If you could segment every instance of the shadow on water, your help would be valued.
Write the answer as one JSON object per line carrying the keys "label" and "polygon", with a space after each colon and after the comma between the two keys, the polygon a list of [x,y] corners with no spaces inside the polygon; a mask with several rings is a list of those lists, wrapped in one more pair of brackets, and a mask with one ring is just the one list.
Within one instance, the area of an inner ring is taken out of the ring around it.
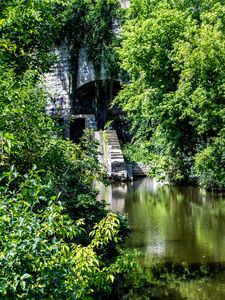
{"label": "shadow on water", "polygon": [[[107,200],[112,210],[122,212],[127,214],[132,230],[131,236],[127,239],[127,247],[131,249],[137,249],[143,254],[142,263],[145,266],[152,265],[156,259],[167,268],[166,274],[176,274],[185,280],[178,281],[170,280],[166,287],[164,296],[151,294],[151,299],[197,299],[201,300],[216,299],[220,300],[225,299],[225,209],[225,195],[221,193],[211,193],[199,188],[191,186],[180,186],[162,185],[154,180],[145,178],[137,180],[132,183],[117,183],[102,189],[99,198]],[[136,295],[134,299],[148,299],[147,292],[143,287],[140,297]],[[187,276],[182,268],[187,265],[189,274],[196,274],[192,276]]]}

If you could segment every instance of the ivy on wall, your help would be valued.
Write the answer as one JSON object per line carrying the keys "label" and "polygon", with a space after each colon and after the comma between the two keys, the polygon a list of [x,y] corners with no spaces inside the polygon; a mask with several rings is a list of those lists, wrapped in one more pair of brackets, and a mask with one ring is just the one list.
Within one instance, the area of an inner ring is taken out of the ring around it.
{"label": "ivy on wall", "polygon": [[73,0],[66,10],[64,16],[64,21],[63,36],[64,36],[68,47],[70,58],[70,69],[72,80],[72,97],[74,97],[76,89],[77,70],[78,66],[79,51],[81,48],[85,48],[87,53],[88,59],[93,63],[96,81],[95,96],[98,101],[99,93],[99,81],[102,66],[104,66],[104,70],[106,77],[110,79],[117,78],[119,69],[117,62],[117,55],[114,49],[118,43],[118,39],[113,32],[113,24],[114,20],[120,20],[122,12],[118,0]]}

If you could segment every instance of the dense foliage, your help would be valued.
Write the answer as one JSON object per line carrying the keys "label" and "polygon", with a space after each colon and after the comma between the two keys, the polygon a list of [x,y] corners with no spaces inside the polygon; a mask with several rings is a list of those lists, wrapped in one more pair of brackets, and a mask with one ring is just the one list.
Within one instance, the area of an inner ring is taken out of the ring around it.
{"label": "dense foliage", "polygon": [[5,1],[0,1],[0,43],[1,65],[4,64],[15,69],[17,73],[22,73],[29,68],[38,69],[41,71],[48,70],[51,64],[52,60],[49,49],[59,32],[60,28],[60,20],[61,14],[59,13],[65,5],[65,1],[57,0],[47,1],[49,0],[37,1],[31,1],[7,0]]}
{"label": "dense foliage", "polygon": [[0,180],[5,182],[0,191],[0,225],[1,243],[0,260],[1,266],[0,295],[6,299],[92,299],[91,295],[98,292],[108,292],[116,275],[122,271],[127,271],[130,267],[129,257],[123,257],[118,256],[114,262],[108,263],[99,255],[105,247],[112,243],[118,244],[119,240],[118,233],[120,226],[119,220],[115,214],[110,213],[91,229],[90,235],[90,242],[83,247],[79,242],[80,237],[88,233],[85,229],[85,219],[74,221],[69,217],[58,197],[48,198],[48,186],[42,184],[38,172],[33,169],[30,173],[22,178],[22,182],[17,189],[11,189],[19,174],[11,168],[11,172],[6,173]]}
{"label": "dense foliage", "polygon": [[[104,203],[96,202],[96,192],[93,188],[93,180],[103,180],[104,175],[97,162],[97,145],[92,136],[92,132],[87,132],[80,144],[76,145],[62,138],[62,129],[45,112],[47,98],[40,79],[44,71],[48,70],[55,58],[51,55],[50,46],[59,40],[59,32],[65,29],[63,21],[71,9],[71,2],[57,0],[47,1],[0,1],[0,120],[0,237],[0,299],[92,299],[110,291],[115,276],[130,269],[133,261],[119,249],[126,224],[123,218],[109,212]],[[92,1],[86,3],[96,12]]]}
{"label": "dense foliage", "polygon": [[141,143],[147,154],[142,158],[151,165],[151,175],[156,175],[162,178],[177,181],[189,180],[197,175],[200,183],[207,188],[220,189],[225,189],[224,178],[224,153],[225,95],[224,89],[225,79],[225,50],[224,36],[225,28],[225,11],[223,2],[218,0],[204,1],[190,1],[178,0],[174,1],[134,0],[128,13],[127,20],[123,28],[123,38],[122,47],[118,50],[122,66],[130,75],[130,83],[124,87],[119,96],[117,101],[131,119],[134,146]]}
{"label": "dense foliage", "polygon": [[117,0],[73,0],[64,12],[64,26],[62,32],[69,51],[72,82],[72,95],[75,99],[76,92],[78,57],[79,59],[79,52],[81,48],[85,49],[89,61],[93,63],[96,81],[95,82],[95,93],[96,105],[98,105],[99,99],[99,93],[100,85],[99,80],[104,71],[104,77],[110,80],[118,79],[119,68],[118,65],[118,56],[114,48],[119,42],[117,35],[115,33],[118,29],[120,19],[122,15],[122,11]]}

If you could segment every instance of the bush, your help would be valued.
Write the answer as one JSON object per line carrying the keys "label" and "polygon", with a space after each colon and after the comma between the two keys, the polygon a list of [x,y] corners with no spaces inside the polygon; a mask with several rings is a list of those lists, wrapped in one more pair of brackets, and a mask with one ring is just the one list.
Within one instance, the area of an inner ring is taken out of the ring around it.
{"label": "bush", "polygon": [[[38,172],[34,169],[27,175],[21,176],[12,168],[10,172],[4,174],[1,179],[0,200],[0,276],[0,294],[3,299],[92,299],[93,294],[100,291],[109,292],[116,275],[131,268],[132,264],[130,257],[118,255],[110,264],[104,262],[98,253],[111,243],[118,245],[120,239],[118,235],[120,224],[116,214],[110,213],[93,227],[89,235],[91,241],[85,246],[78,244],[80,237],[86,234],[84,219],[74,221],[68,216],[59,196],[48,197],[48,185],[43,185]],[[13,182],[19,179],[20,183],[17,189],[12,190]]]}
{"label": "bush", "polygon": [[195,169],[196,173],[199,178],[200,185],[208,189],[219,190],[225,190],[225,141],[224,132],[222,132],[220,136],[214,139],[200,152],[196,155],[195,160]]}

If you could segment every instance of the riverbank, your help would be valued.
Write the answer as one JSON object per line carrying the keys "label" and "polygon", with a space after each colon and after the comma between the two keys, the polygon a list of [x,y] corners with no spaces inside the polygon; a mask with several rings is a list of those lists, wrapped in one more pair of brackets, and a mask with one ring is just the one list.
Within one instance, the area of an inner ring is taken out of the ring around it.
{"label": "riverbank", "polygon": [[[143,178],[129,182],[116,182],[107,187],[101,189],[100,198],[106,199],[111,209],[126,214],[131,228],[131,234],[127,241],[126,247],[131,250],[137,249],[142,254],[140,261],[140,269],[133,273],[127,275],[124,279],[120,278],[119,299],[170,299],[174,300],[193,299],[207,300],[216,299],[223,300],[225,296],[224,279],[224,268],[225,256],[224,251],[225,243],[224,239],[225,233],[224,223],[225,215],[225,195],[221,193],[210,192],[195,186],[184,185],[180,186],[172,185],[165,185],[149,178]],[[134,294],[122,296],[123,290]],[[212,298],[212,291],[216,291],[216,298]]]}
{"label": "riverbank", "polygon": [[183,270],[176,271],[167,269],[164,266],[154,265],[150,268],[146,268],[142,267],[136,270],[136,273],[128,274],[124,278],[120,278],[120,280],[115,287],[115,292],[112,299],[127,300],[146,300],[150,299],[157,300],[197,300],[195,299],[204,300],[210,300],[212,299],[223,300],[225,293],[225,272],[223,271],[218,272],[214,270],[210,273],[204,266],[191,272],[188,266],[184,266]]}

